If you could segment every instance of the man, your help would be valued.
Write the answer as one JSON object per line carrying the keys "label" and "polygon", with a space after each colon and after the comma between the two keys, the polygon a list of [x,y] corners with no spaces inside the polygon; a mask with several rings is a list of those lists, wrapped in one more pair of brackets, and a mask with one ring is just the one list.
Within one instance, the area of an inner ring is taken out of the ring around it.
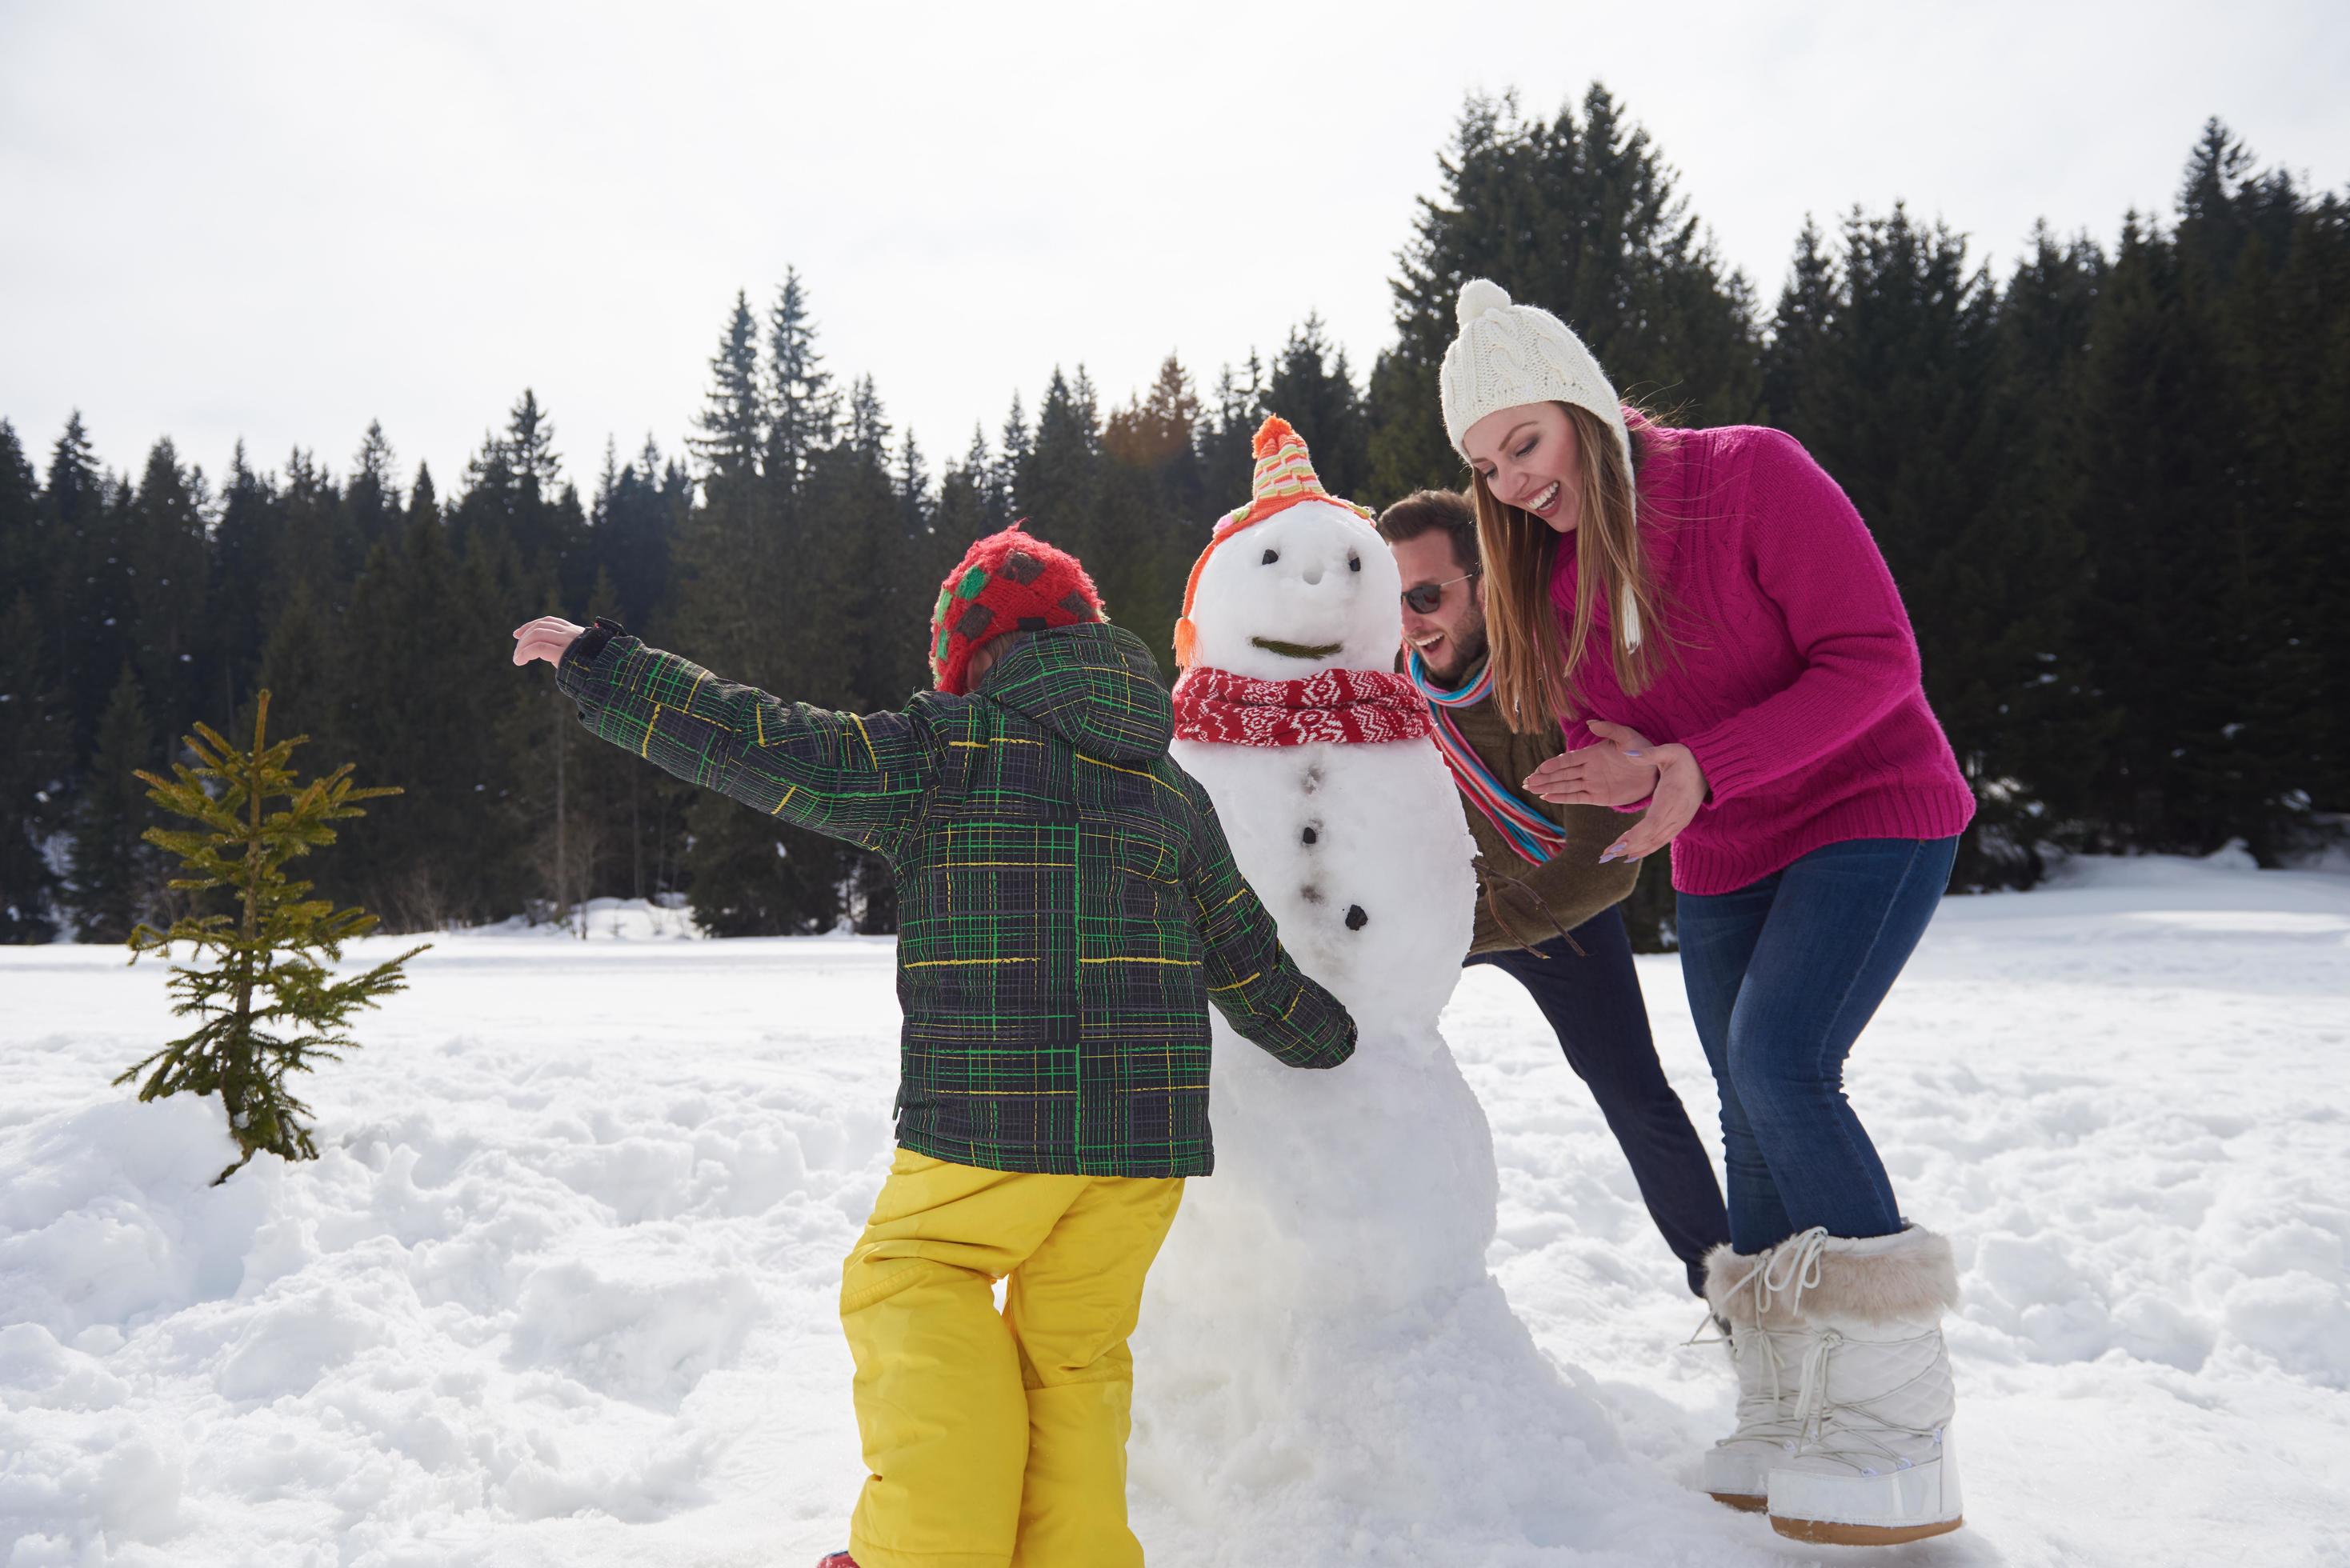
{"label": "man", "polygon": [[1552,805],[1525,794],[1518,784],[1564,748],[1556,729],[1526,736],[1511,732],[1490,701],[1481,557],[1472,504],[1458,493],[1419,491],[1388,508],[1377,522],[1401,570],[1406,666],[1434,711],[1437,736],[1461,789],[1479,852],[1480,895],[1468,963],[1497,967],[1524,985],[1555,1033],[1569,1065],[1589,1086],[1628,1162],[1653,1220],[1701,1297],[1705,1251],[1729,1239],[1724,1202],[1704,1149],[1658,1059],[1619,906],[1638,876],[1636,864],[1600,865],[1598,857],[1621,833],[1624,820],[1609,807]]}

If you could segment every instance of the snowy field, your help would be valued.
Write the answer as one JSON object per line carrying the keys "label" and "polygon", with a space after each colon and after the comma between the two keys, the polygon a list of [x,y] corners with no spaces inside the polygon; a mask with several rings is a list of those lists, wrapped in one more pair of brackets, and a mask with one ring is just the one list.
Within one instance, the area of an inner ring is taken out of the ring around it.
{"label": "snowy field", "polygon": [[[368,1049],[309,1085],[326,1157],[298,1168],[263,1159],[219,1190],[203,1184],[234,1153],[210,1100],[139,1106],[106,1080],[167,1036],[162,968],[107,949],[0,950],[0,1565],[798,1565],[841,1543],[859,1470],[835,1306],[838,1263],[886,1170],[896,1022],[887,940],[681,941],[646,911],[603,910],[594,940],[495,932],[444,938],[411,968],[414,988],[364,1022]],[[2350,1564],[2350,877],[2148,860],[2085,863],[2033,895],[1951,900],[1859,1053],[1851,1085],[1912,1215],[1954,1237],[1969,1301],[1951,1326],[1970,1529],[1874,1558],[1900,1564]],[[1613,1417],[1613,1454],[1555,1473],[1579,1536],[1531,1543],[1449,1518],[1408,1560],[1451,1565],[1793,1563],[1822,1558],[1688,1490],[1700,1449],[1727,1426],[1731,1386],[1718,1347],[1679,1345],[1698,1320],[1609,1138],[1522,992],[1481,969],[1464,977],[1445,1028],[1492,1122],[1503,1185],[1492,1267],[1535,1339]],[[1222,1541],[1167,1496],[1140,1495],[1137,1523],[1159,1568],[1388,1562],[1393,1543]],[[1669,957],[1641,961],[1669,1069],[1711,1143],[1714,1102]]]}

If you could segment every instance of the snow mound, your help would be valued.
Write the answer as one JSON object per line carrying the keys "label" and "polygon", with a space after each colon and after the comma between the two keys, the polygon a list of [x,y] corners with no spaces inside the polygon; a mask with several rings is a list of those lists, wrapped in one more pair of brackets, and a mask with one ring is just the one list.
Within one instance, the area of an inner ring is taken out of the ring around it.
{"label": "snow mound", "polygon": [[569,936],[578,940],[634,941],[694,939],[705,936],[681,896],[666,896],[660,899],[599,898],[575,904],[562,920],[536,919],[522,915],[464,933],[468,936],[525,937]]}

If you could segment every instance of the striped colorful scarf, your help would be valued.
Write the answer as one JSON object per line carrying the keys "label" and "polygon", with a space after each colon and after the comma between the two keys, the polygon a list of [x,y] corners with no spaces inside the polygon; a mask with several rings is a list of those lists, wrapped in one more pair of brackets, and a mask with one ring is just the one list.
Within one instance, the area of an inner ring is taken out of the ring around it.
{"label": "striped colorful scarf", "polygon": [[1551,819],[1496,778],[1460,732],[1448,710],[1486,701],[1492,690],[1492,672],[1489,659],[1469,685],[1452,690],[1439,688],[1430,681],[1416,650],[1409,656],[1409,679],[1433,711],[1435,739],[1463,795],[1488,818],[1521,857],[1537,866],[1545,864],[1565,846],[1565,836]]}

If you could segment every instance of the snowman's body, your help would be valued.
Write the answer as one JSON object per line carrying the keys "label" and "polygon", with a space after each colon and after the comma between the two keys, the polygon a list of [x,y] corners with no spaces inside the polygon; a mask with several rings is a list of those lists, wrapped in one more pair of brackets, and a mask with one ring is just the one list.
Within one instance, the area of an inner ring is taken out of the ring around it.
{"label": "snowman's body", "polygon": [[[1177,740],[1171,754],[1207,788],[1236,857],[1300,966],[1346,1002],[1360,1031],[1355,1057],[1327,1074],[1286,1070],[1216,1021],[1211,1096],[1216,1174],[1193,1183],[1152,1278],[1137,1345],[1140,1381],[1132,1471],[1142,1508],[1210,1509],[1244,1541],[1251,1529],[1334,1531],[1351,1520],[1356,1560],[1419,1561],[1408,1541],[1362,1558],[1361,1526],[1435,1516],[1482,1493],[1489,1519],[1554,1511],[1566,1501],[1544,1493],[1566,1451],[1607,1445],[1605,1419],[1566,1387],[1516,1321],[1483,1262],[1496,1222],[1497,1180],[1489,1126],[1436,1025],[1459,976],[1474,912],[1473,848],[1456,787],[1431,739],[1265,746]],[[1219,544],[1198,576],[1192,662],[1263,680],[1297,680],[1330,667],[1389,671],[1400,639],[1399,575],[1383,541],[1354,510],[1317,500],[1291,506]],[[1230,1562],[1316,1561],[1343,1540],[1315,1538],[1263,1554],[1239,1545]],[[1511,1429],[1463,1441],[1464,1400]],[[1504,1457],[1521,1440],[1551,1445],[1533,1469]]]}
{"label": "snowman's body", "polygon": [[[1274,1294],[1331,1290],[1358,1303],[1399,1303],[1418,1293],[1482,1273],[1497,1202],[1493,1158],[1486,1121],[1436,1026],[1457,980],[1473,909],[1472,851],[1457,794],[1431,742],[1411,741],[1269,748],[1177,742],[1171,754],[1209,789],[1238,865],[1276,919],[1290,955],[1347,1005],[1359,1030],[1356,1055],[1336,1073],[1305,1075],[1286,1068],[1218,1025],[1210,1104],[1217,1152],[1216,1174],[1186,1197],[1196,1212],[1174,1246],[1211,1251],[1211,1269],[1238,1268]],[[1232,1228],[1246,1213],[1255,1239],[1237,1248]]]}

